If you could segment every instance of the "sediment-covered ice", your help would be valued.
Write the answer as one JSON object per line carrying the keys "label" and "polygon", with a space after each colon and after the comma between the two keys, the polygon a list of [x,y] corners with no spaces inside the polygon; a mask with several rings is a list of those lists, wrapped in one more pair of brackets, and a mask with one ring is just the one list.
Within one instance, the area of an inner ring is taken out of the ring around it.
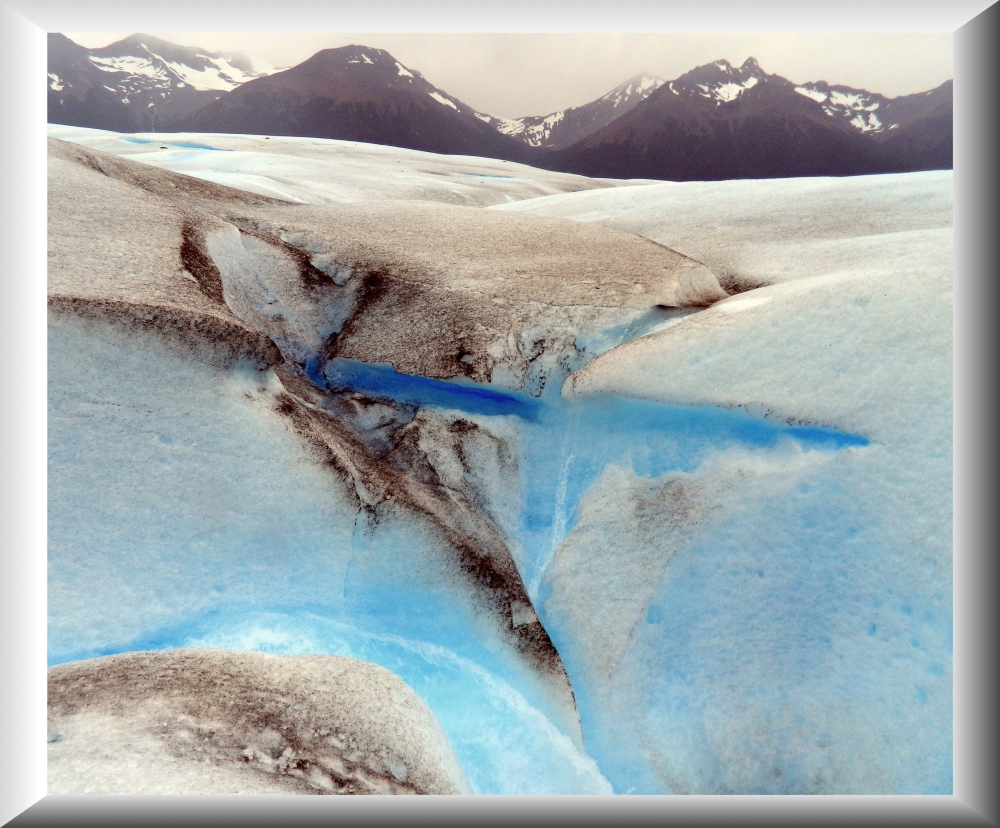
{"label": "sediment-covered ice", "polygon": [[[353,205],[297,205],[192,179],[64,142],[52,142],[52,201],[60,222],[51,243],[59,273],[52,287],[65,297],[106,287],[106,292],[154,291],[157,306],[177,306],[184,297],[270,337],[287,359],[302,366],[336,357],[392,364],[398,371],[442,378],[463,376],[539,393],[549,379],[579,366],[585,338],[598,338],[607,329],[639,322],[655,307],[701,307],[726,296],[709,270],[698,262],[636,235],[566,220],[503,214],[470,207],[411,201],[387,201]],[[74,224],[82,205],[91,202],[99,217],[83,268],[69,259],[83,224]],[[157,241],[139,267],[126,262],[123,279],[107,263],[133,239],[137,247],[150,225]]]}
{"label": "sediment-covered ice", "polygon": [[[562,220],[504,215],[475,208],[413,202],[384,202],[357,206],[258,211],[257,228],[312,253],[311,263],[344,282],[350,305],[332,298],[326,303],[331,316],[329,343],[321,356],[390,364],[400,372],[442,378],[458,376],[538,392],[549,377],[565,375],[565,364],[579,358],[579,339],[643,318],[653,307],[701,307],[726,296],[713,275],[700,263],[634,235]],[[208,235],[207,248],[226,282],[240,280],[255,252],[230,230],[228,240],[221,233]]]}
{"label": "sediment-covered ice", "polygon": [[264,793],[460,794],[472,792],[460,766],[431,710],[398,676],[371,663],[335,656],[287,656],[216,649],[187,649],[164,652],[129,653],[50,667],[48,679],[48,790],[54,794],[187,794]]}

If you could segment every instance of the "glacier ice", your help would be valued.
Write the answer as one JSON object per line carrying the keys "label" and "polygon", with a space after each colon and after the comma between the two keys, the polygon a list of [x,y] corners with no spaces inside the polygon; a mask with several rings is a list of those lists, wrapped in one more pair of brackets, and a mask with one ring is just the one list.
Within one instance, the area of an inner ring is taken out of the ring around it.
{"label": "glacier ice", "polygon": [[[165,152],[134,137],[52,126],[50,133],[96,151],[54,143],[50,251],[50,658],[52,664],[127,651],[216,647],[291,655],[332,654],[380,664],[402,678],[432,710],[476,793],[946,793],[951,791],[951,480],[950,173],[689,184],[590,182],[507,164],[328,141],[173,135]],[[684,297],[676,263],[697,277]]]}
{"label": "glacier ice", "polygon": [[[281,391],[274,373],[245,360],[223,368],[195,358],[151,332],[124,331],[103,321],[55,314],[50,334],[49,662],[58,663],[131,650],[156,650],[190,645],[239,647],[232,637],[246,620],[275,616],[303,636],[301,617],[315,618],[321,634],[308,634],[309,646],[287,651],[354,655],[392,668],[420,692],[415,676],[446,685],[436,696],[424,693],[478,793],[519,793],[528,790],[569,793],[607,792],[607,783],[581,750],[562,695],[512,651],[433,529],[410,516],[383,511],[374,527],[359,515],[356,499],[264,402]],[[464,672],[453,665],[472,664],[478,672],[467,693],[455,684]],[[332,629],[347,629],[359,643],[346,653]],[[446,665],[450,675],[428,668],[421,646]],[[270,623],[271,635],[282,635],[282,623]],[[521,743],[529,737],[534,749],[522,755]],[[493,744],[497,751],[485,757],[482,744]],[[397,665],[417,663],[408,674]],[[388,635],[400,643],[379,644]]]}
{"label": "glacier ice", "polygon": [[515,200],[610,185],[603,181],[562,173],[555,173],[512,162],[466,156],[449,156],[373,144],[308,138],[189,133],[122,135],[101,130],[50,124],[49,136],[213,182],[294,202],[319,205],[387,200],[422,200],[481,206],[505,202],[505,195]]}
{"label": "glacier ice", "polygon": [[736,290],[849,270],[865,275],[874,267],[904,276],[914,268],[923,269],[929,256],[939,271],[949,272],[952,214],[951,171],[932,171],[900,175],[646,184],[597,192],[556,195],[489,208],[494,210],[536,213],[601,224],[641,235],[704,262],[728,289]]}
{"label": "glacier ice", "polygon": [[[650,479],[608,465],[581,505],[577,526],[554,555],[543,582],[548,592],[540,611],[572,678],[591,752],[617,790],[716,793],[946,793],[951,791],[951,250],[949,173],[924,173],[866,179],[747,182],[687,186],[659,185],[551,201],[552,213],[634,229],[732,269],[732,277],[770,282],[609,351],[570,377],[562,392],[573,401],[616,394],[673,404],[736,407],[769,421],[821,425],[866,438],[870,445],[844,449],[816,464],[814,452],[726,449],[694,469]],[[796,251],[800,274],[782,276],[774,252],[779,244]],[[629,523],[620,516],[651,501],[663,503]],[[519,207],[548,212],[543,199]],[[617,555],[607,561],[609,536]]]}

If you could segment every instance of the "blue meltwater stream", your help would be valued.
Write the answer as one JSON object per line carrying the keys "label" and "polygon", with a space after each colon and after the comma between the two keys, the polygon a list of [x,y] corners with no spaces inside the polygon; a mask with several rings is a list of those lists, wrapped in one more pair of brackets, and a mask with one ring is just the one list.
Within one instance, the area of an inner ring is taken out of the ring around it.
{"label": "blue meltwater stream", "polygon": [[590,485],[608,465],[628,466],[637,476],[658,477],[671,472],[692,472],[699,466],[707,452],[737,446],[770,450],[783,441],[794,441],[804,450],[836,451],[847,447],[868,445],[868,439],[827,428],[791,426],[762,419],[741,411],[708,406],[683,406],[612,395],[596,395],[569,401],[551,387],[542,399],[465,380],[440,380],[398,373],[391,366],[336,359],[326,364],[323,379],[330,390],[352,390],[404,404],[460,411],[475,417],[514,417],[521,440],[519,460],[523,490],[520,523],[516,528],[517,560],[530,595],[535,599],[545,570],[556,547],[566,538],[576,523],[578,506]]}

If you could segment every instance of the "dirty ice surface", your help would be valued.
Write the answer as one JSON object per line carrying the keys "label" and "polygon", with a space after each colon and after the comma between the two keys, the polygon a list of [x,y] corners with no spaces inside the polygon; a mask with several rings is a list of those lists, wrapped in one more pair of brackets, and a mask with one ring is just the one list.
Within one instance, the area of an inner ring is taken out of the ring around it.
{"label": "dirty ice surface", "polygon": [[376,198],[426,199],[484,206],[528,198],[500,208],[600,223],[649,237],[707,264],[737,295],[711,307],[606,335],[602,355],[537,397],[495,387],[400,376],[387,367],[331,361],[312,379],[406,407],[456,411],[509,445],[521,468],[516,507],[491,515],[505,534],[537,614],[560,652],[580,709],[583,743],[565,726],[530,671],[481,631],[475,593],[455,580],[438,541],[400,512],[369,532],[299,440],[254,400],[278,394],[276,375],[252,365],[210,367],[139,333],[119,334],[93,322],[56,317],[50,333],[50,657],[53,663],[124,650],[215,646],[289,654],[328,653],[376,662],[398,674],[434,711],[476,793],[951,793],[951,359],[950,172],[861,178],[610,186],[495,161],[454,158],[342,142],[227,136],[126,136],[51,126],[52,135],[236,187],[316,204]]}
{"label": "dirty ice surface", "polygon": [[169,651],[129,653],[55,666],[48,673],[48,793],[53,794],[305,794],[328,793],[377,794],[462,794],[472,792],[438,722],[423,701],[394,673],[369,662],[334,656],[291,657],[232,650],[184,648]]}

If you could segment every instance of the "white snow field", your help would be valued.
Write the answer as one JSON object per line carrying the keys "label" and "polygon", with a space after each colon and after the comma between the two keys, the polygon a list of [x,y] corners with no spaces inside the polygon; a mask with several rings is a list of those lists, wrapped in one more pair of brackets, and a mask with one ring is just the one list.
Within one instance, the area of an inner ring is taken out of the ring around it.
{"label": "white snow field", "polygon": [[49,670],[48,793],[128,794],[311,793],[414,794],[464,794],[472,791],[433,713],[408,686],[388,670],[363,661],[332,656],[291,657],[214,649],[188,649],[165,652],[130,653],[57,666]]}
{"label": "white snow field", "polygon": [[204,648],[355,657],[393,671],[430,707],[475,793],[947,793],[951,791],[951,176],[944,172],[861,178],[695,183],[596,182],[519,166],[516,178],[495,178],[516,165],[331,141],[234,136],[130,136],[50,126],[50,199],[50,663],[135,651]]}
{"label": "white snow field", "polygon": [[936,269],[950,269],[952,205],[950,170],[906,174],[829,178],[667,183],[533,199],[498,208],[596,223],[642,235],[705,263],[727,287],[737,289],[850,270],[866,273],[873,267],[894,269],[902,275],[926,265],[925,256],[934,256]]}
{"label": "white snow field", "polygon": [[311,204],[349,203],[390,199],[418,199],[465,205],[484,206],[557,193],[611,186],[613,182],[542,170],[517,163],[476,157],[443,155],[358,142],[293,137],[190,133],[118,134],[101,130],[49,124],[49,136],[198,178],[268,196]]}

